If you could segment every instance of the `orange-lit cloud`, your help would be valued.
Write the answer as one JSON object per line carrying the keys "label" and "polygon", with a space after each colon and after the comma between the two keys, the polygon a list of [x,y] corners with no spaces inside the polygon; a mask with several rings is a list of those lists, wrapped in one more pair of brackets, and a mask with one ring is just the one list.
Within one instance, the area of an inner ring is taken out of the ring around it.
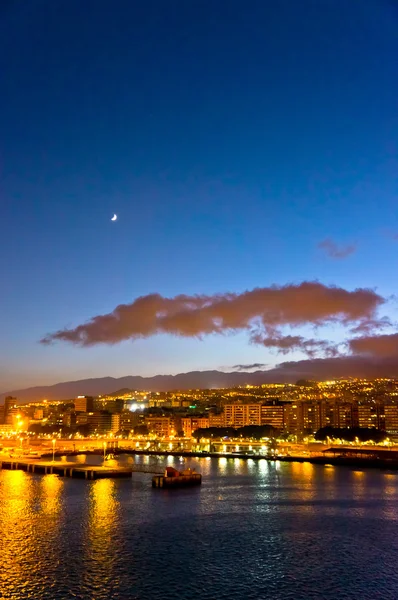
{"label": "orange-lit cloud", "polygon": [[382,358],[385,357],[398,357],[398,333],[392,333],[394,334],[389,334],[369,336],[365,336],[353,339],[349,341],[349,346],[352,353]]}
{"label": "orange-lit cloud", "polygon": [[284,352],[299,348],[311,356],[319,353],[330,356],[335,354],[334,346],[322,340],[305,339],[300,336],[286,336],[280,328],[292,328],[307,325],[320,326],[332,323],[353,327],[364,326],[377,320],[377,310],[386,300],[372,290],[363,288],[349,291],[340,287],[324,285],[318,282],[303,282],[297,285],[275,286],[258,288],[238,294],[232,293],[193,296],[181,295],[169,299],[157,294],[140,297],[130,304],[120,305],[111,313],[94,317],[88,322],[71,329],[64,329],[46,336],[41,343],[65,341],[82,346],[90,346],[100,344],[115,344],[125,340],[149,337],[161,333],[165,333],[183,337],[201,337],[211,334],[226,334],[247,330],[253,342]]}

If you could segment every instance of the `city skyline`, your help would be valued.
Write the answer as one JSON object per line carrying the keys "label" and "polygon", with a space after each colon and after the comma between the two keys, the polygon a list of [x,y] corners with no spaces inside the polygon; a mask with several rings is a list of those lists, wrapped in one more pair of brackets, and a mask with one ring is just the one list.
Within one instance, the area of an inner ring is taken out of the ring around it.
{"label": "city skyline", "polygon": [[44,11],[26,6],[6,6],[0,25],[0,62],[6,89],[0,100],[1,152],[1,213],[3,226],[1,331],[0,392],[99,376],[174,374],[196,370],[233,370],[235,366],[258,364],[271,373],[312,373],[320,378],[347,375],[391,376],[398,371],[397,311],[394,280],[398,243],[395,175],[397,162],[396,139],[396,8],[386,1],[327,2],[322,8],[311,2],[252,3],[248,8],[237,2],[198,5],[153,3],[153,10],[121,0],[113,11],[105,0],[85,4],[72,0],[59,9],[43,1]]}

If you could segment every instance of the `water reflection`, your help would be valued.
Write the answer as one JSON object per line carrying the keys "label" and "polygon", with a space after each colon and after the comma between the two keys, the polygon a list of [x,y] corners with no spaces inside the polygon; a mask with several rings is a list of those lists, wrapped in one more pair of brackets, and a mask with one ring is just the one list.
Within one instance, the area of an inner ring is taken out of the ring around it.
{"label": "water reflection", "polygon": [[17,597],[19,590],[24,587],[26,575],[25,565],[32,563],[35,550],[32,540],[35,530],[35,513],[32,501],[34,490],[34,483],[29,475],[21,471],[2,472],[2,492],[0,498],[0,522],[1,526],[0,545],[0,594],[5,597]]}
{"label": "water reflection", "polygon": [[90,543],[97,555],[97,559],[101,558],[106,559],[111,547],[112,541],[112,534],[117,526],[117,521],[119,504],[116,498],[116,484],[115,480],[109,479],[99,479],[91,484],[89,500],[89,537]]}
{"label": "water reflection", "polygon": [[48,517],[49,516],[56,517],[60,511],[62,506],[61,500],[61,496],[64,484],[63,479],[56,475],[48,475],[41,478],[40,485],[42,490],[41,501],[41,509],[43,514]]}

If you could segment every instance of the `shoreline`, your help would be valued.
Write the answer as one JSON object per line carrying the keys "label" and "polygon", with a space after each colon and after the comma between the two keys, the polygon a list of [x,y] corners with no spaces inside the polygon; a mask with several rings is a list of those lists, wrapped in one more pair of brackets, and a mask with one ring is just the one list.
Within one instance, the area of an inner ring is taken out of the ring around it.
{"label": "shoreline", "polygon": [[[159,456],[166,457],[171,456],[177,458],[218,458],[252,460],[256,461],[265,460],[272,462],[289,462],[308,463],[318,465],[323,465],[340,466],[362,468],[374,468],[394,471],[398,471],[398,460],[391,459],[371,458],[318,456],[268,456],[254,455],[239,453],[221,453],[209,452],[146,450],[128,449],[118,448],[112,452],[115,456],[124,454],[135,456]],[[76,456],[84,454],[89,455],[102,455],[102,452],[98,450],[89,451],[56,452],[54,456]],[[50,453],[41,455],[43,459],[51,455]]]}

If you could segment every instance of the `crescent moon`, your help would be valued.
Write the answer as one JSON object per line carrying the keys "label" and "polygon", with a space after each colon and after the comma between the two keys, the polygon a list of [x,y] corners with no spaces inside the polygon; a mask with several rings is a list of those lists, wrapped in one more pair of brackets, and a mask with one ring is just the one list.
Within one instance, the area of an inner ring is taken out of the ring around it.
{"label": "crescent moon", "polygon": [[116,221],[117,220],[117,216],[115,213],[111,219],[111,221]]}

